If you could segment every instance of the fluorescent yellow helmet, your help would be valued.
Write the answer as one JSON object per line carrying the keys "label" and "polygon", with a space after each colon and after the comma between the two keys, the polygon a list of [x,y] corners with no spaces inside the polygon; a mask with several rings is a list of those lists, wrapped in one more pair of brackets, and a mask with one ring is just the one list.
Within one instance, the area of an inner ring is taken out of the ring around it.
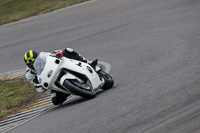
{"label": "fluorescent yellow helmet", "polygon": [[24,60],[26,64],[29,68],[34,69],[33,66],[34,60],[37,58],[38,54],[36,51],[32,50],[28,50],[25,54],[24,56]]}

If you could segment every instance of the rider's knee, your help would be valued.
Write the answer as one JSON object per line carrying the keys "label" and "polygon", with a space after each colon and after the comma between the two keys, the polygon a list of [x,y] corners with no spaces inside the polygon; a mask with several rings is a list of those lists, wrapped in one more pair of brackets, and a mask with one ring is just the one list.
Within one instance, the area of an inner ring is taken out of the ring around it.
{"label": "rider's knee", "polygon": [[55,92],[51,93],[51,99],[53,104],[56,105],[62,104],[65,100],[66,100],[67,96],[59,92]]}

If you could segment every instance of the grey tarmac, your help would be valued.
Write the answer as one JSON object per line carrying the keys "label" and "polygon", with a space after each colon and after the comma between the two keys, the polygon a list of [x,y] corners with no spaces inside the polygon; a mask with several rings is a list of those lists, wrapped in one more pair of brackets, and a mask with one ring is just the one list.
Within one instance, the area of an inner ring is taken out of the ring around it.
{"label": "grey tarmac", "polygon": [[7,132],[12,133],[112,133],[200,133],[200,64],[200,38],[200,0],[98,0],[84,4],[41,15],[0,27],[0,52],[1,58],[0,73],[22,69],[24,68],[23,56],[25,51],[29,49],[33,49],[39,51],[52,51],[69,47],[74,49],[84,56],[90,59],[98,58],[100,60],[107,62],[111,65],[111,69],[110,73],[115,80],[115,87],[107,91],[101,91],[93,100],[79,99],[64,104],[64,105],[47,112],[40,116]]}

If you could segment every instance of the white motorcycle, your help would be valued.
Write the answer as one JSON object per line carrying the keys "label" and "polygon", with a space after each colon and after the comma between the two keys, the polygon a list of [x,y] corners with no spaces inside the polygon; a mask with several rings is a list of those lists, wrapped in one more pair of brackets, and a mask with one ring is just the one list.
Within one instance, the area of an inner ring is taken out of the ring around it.
{"label": "white motorcycle", "polygon": [[114,81],[110,75],[103,71],[101,67],[97,65],[94,70],[89,64],[83,62],[71,59],[65,58],[67,57],[57,58],[47,54],[43,54],[45,55],[39,56],[37,57],[34,63],[34,66],[36,71],[38,75],[38,79],[44,89],[50,89],[61,92],[62,93],[74,95],[78,95],[85,98],[89,98],[90,99],[95,97],[96,95],[96,91],[101,88],[102,89],[106,90],[112,88]]}

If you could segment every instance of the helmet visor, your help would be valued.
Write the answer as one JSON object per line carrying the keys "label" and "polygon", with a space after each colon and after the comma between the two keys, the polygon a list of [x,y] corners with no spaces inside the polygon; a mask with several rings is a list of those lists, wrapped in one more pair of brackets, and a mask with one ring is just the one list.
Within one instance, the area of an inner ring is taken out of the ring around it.
{"label": "helmet visor", "polygon": [[34,70],[34,64],[33,66],[34,62],[33,61],[29,63],[27,63],[27,65],[30,69]]}

